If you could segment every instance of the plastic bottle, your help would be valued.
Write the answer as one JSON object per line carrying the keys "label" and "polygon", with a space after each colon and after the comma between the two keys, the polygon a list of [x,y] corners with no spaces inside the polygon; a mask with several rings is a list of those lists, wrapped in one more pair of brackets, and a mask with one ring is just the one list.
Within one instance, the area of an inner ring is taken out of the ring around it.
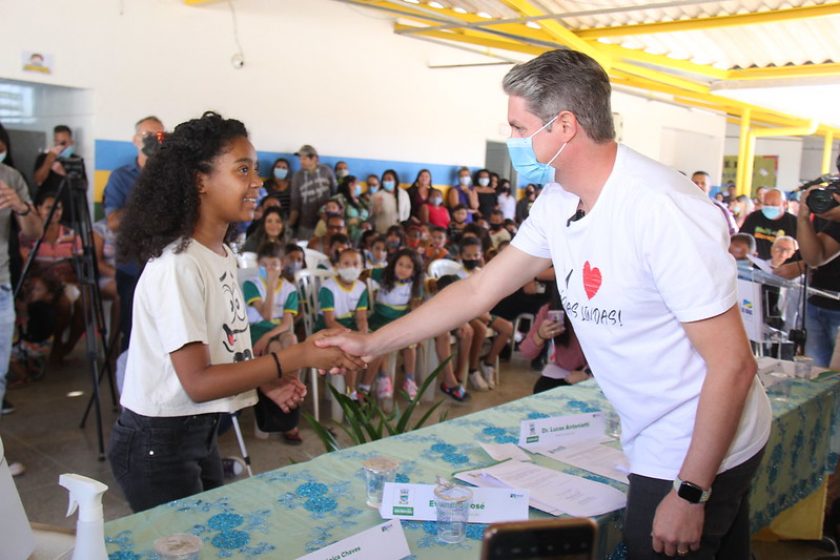
{"label": "plastic bottle", "polygon": [[78,507],[79,513],[76,532],[76,542],[73,554],[72,560],[108,560],[104,537],[104,519],[102,503],[102,497],[108,486],[96,480],[76,474],[61,474],[58,483],[69,491],[69,505],[67,516],[72,515]]}

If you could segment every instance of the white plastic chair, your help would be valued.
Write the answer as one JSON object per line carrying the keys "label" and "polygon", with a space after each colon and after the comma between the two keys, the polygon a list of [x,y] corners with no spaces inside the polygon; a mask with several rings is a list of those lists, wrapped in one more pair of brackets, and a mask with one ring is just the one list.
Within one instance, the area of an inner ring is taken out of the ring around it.
{"label": "white plastic chair", "polygon": [[332,265],[327,255],[315,250],[307,248],[304,248],[304,252],[307,268],[312,270],[319,269],[319,265],[322,267],[321,270],[326,269],[332,272]]}
{"label": "white plastic chair", "polygon": [[449,259],[438,259],[431,262],[428,267],[428,272],[429,276],[436,279],[446,275],[455,275],[457,276],[463,273],[465,269],[461,264],[456,261]]}
{"label": "white plastic chair", "polygon": [[[300,304],[300,313],[303,319],[306,337],[311,336],[315,331],[315,324],[320,313],[318,296],[322,283],[333,276],[333,272],[312,268],[307,268],[297,272],[295,278]],[[310,367],[308,371],[310,378],[310,382],[314,406],[314,418],[320,421],[320,408],[318,386],[318,371]],[[345,382],[343,376],[328,376],[329,382],[333,384],[336,389],[343,393],[345,388]],[[341,409],[337,402],[333,401],[332,408],[333,418],[340,421],[343,416]],[[307,266],[311,267],[310,261],[307,259]]]}

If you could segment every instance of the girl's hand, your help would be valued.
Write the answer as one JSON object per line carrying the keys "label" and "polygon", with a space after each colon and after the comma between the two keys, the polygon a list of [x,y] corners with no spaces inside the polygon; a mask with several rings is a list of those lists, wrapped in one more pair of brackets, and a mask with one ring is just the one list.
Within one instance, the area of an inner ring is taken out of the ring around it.
{"label": "girl's hand", "polygon": [[268,345],[270,338],[267,333],[261,337],[253,346],[253,352],[255,356],[260,356],[264,355]]}
{"label": "girl's hand", "polygon": [[549,340],[562,334],[565,330],[564,324],[546,319],[542,323],[538,329],[537,335],[544,340]]}
{"label": "girl's hand", "polygon": [[307,393],[306,387],[297,377],[291,376],[283,376],[282,378],[274,382],[260,386],[260,390],[278,406],[283,412],[287,413],[296,408],[302,403]]}

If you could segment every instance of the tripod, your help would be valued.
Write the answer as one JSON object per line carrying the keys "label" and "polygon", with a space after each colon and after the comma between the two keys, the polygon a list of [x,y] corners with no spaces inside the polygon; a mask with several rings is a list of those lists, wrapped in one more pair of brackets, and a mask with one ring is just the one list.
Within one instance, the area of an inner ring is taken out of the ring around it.
{"label": "tripod", "polygon": [[[99,277],[91,218],[86,194],[87,186],[84,176],[83,160],[77,158],[71,160],[60,160],[66,172],[56,195],[56,202],[47,217],[43,235],[38,240],[30,253],[22,270],[20,279],[14,293],[17,298],[32,264],[46,235],[46,230],[52,220],[59,201],[64,200],[63,195],[69,191],[69,208],[64,210],[69,212],[71,226],[82,242],[82,254],[72,256],[73,266],[78,282],[84,317],[85,330],[86,354],[92,382],[92,393],[79,428],[84,428],[91,406],[95,405],[98,441],[99,461],[105,461],[105,453],[99,387],[103,376],[107,373],[113,407],[117,407],[117,401],[112,370],[110,364],[110,356],[101,295],[98,282]],[[97,333],[101,336],[105,359],[104,370],[100,372],[97,343]]]}

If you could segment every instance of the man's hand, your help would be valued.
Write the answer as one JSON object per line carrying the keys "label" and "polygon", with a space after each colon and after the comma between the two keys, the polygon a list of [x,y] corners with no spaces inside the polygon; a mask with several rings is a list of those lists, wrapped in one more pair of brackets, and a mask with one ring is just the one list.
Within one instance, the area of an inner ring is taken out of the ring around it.
{"label": "man's hand", "polygon": [[343,374],[349,371],[355,371],[364,369],[370,360],[358,357],[364,355],[346,349],[350,348],[359,351],[360,347],[342,343],[345,338],[354,339],[358,337],[362,338],[366,336],[344,329],[337,328],[323,330],[307,338],[303,344],[307,345],[307,356],[312,356],[308,361],[315,367],[326,373],[335,374]]}
{"label": "man's hand", "polygon": [[691,551],[699,550],[704,522],[705,510],[703,504],[693,504],[681,498],[672,489],[660,503],[656,510],[652,528],[652,537],[653,549],[658,553],[663,553],[668,556],[685,556]]}
{"label": "man's hand", "polygon": [[26,211],[28,207],[20,198],[17,192],[4,182],[5,181],[0,180],[0,209],[11,208],[14,212],[19,213],[27,212]]}
{"label": "man's hand", "polygon": [[260,386],[260,390],[278,406],[283,412],[287,413],[296,408],[302,403],[307,393],[306,387],[298,378],[291,376],[283,376],[282,378],[274,382],[266,384]]}
{"label": "man's hand", "polygon": [[368,363],[372,361],[374,357],[371,353],[368,347],[368,335],[365,335],[347,330],[333,329],[330,331],[321,331],[318,335],[330,332],[332,334],[317,338],[314,342],[317,347],[322,348],[326,348],[333,347],[338,348],[348,355],[361,357],[364,363]]}

